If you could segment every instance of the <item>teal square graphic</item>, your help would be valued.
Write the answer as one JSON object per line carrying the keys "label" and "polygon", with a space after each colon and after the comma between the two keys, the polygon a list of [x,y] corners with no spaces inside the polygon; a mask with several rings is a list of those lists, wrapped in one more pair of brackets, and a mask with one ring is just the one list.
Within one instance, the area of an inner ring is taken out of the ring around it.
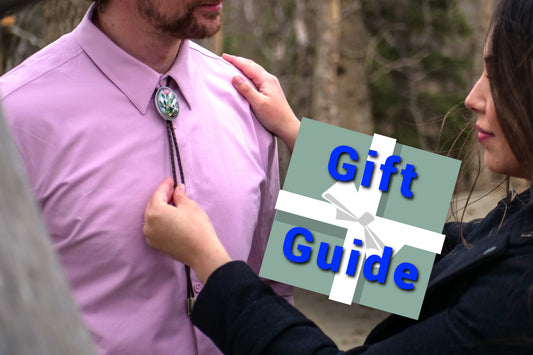
{"label": "teal square graphic", "polygon": [[[395,166],[398,171],[390,175],[388,190],[382,192],[375,216],[440,234],[445,221],[460,165],[460,161],[396,143],[393,154],[402,158]],[[296,212],[291,213],[278,209],[275,218],[261,269],[260,276],[323,294],[329,295],[337,273],[319,268],[316,261],[318,251],[322,242],[330,245],[327,260],[331,261],[334,247],[343,247],[348,230],[344,227],[308,218]],[[355,149],[358,155],[356,162],[347,153],[340,156],[337,167],[342,167],[344,163],[356,165],[353,183],[359,189],[365,189],[360,185],[373,137],[316,121],[303,118],[283,189],[285,192],[316,200],[320,203],[329,203],[321,195],[338,182],[331,176],[328,166],[332,152],[336,147],[345,146]],[[414,319],[418,318],[436,253],[411,245],[404,245],[400,250],[394,250],[389,262],[387,275],[383,283],[368,280],[362,269],[358,278],[353,280],[356,285],[352,302],[394,313]],[[288,232],[295,227],[303,227],[313,235],[312,243],[306,242],[302,236],[295,238],[292,251],[296,254],[300,252],[294,249],[298,244],[310,246],[311,253],[308,262],[300,263],[290,261],[284,253],[284,243]],[[394,274],[397,267],[403,263],[410,263],[416,266],[418,274],[412,290],[402,289],[396,284]],[[414,165],[417,176],[411,182],[409,187],[413,197],[408,199],[402,191],[402,171],[408,164]],[[363,264],[366,260],[364,249],[352,247],[360,251]],[[350,258],[350,250],[345,247],[342,258]],[[380,167],[376,165],[372,174],[382,174]],[[378,220],[365,227],[371,230]],[[406,237],[401,235],[394,235],[393,239]],[[378,273],[375,267],[371,273]],[[365,235],[355,236],[362,239]]]}

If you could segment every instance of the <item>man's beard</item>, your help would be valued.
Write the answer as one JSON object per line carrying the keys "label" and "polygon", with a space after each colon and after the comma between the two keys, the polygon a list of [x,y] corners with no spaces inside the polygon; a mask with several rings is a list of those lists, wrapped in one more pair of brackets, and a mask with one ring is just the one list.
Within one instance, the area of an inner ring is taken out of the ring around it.
{"label": "man's beard", "polygon": [[[180,17],[169,18],[160,13],[153,5],[152,0],[137,0],[137,4],[139,12],[143,16],[159,31],[180,39],[200,39],[209,37],[215,34],[220,29],[220,25],[215,28],[208,28],[208,26],[202,25],[195,21],[194,15],[195,5],[191,5],[184,14]],[[218,14],[214,14],[213,19],[221,15]]]}

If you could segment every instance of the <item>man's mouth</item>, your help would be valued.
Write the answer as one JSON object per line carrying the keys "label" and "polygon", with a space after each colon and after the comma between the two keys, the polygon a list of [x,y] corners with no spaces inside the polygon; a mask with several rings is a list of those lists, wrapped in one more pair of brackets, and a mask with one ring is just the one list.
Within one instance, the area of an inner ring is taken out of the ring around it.
{"label": "man's mouth", "polygon": [[199,5],[199,8],[203,9],[204,11],[211,12],[218,12],[222,10],[222,1],[219,1],[215,2],[205,2]]}

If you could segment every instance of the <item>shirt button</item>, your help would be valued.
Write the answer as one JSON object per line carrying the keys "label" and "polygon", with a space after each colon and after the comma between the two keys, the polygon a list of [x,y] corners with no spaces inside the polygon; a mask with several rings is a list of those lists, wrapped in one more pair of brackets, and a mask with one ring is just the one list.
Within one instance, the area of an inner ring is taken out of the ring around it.
{"label": "shirt button", "polygon": [[193,285],[194,291],[197,293],[199,293],[202,289],[203,286],[202,285],[200,282],[195,282]]}

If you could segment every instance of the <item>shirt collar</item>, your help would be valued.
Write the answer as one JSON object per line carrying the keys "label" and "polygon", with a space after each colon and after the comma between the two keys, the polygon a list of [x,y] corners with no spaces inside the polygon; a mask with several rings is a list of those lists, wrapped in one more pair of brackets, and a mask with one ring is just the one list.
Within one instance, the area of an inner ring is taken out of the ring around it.
{"label": "shirt collar", "polygon": [[161,79],[170,76],[177,84],[179,89],[189,108],[194,99],[195,83],[192,63],[189,59],[190,52],[188,40],[183,40],[175,62],[167,74],[162,75],[129,54],[118,46],[93,24],[91,20],[95,7],[93,3],[76,30],[79,44],[88,56],[100,70],[132,103],[143,116],[146,112],[149,105],[153,99],[153,95]]}
{"label": "shirt collar", "polygon": [[196,98],[196,86],[198,78],[195,74],[195,69],[194,62],[191,58],[190,40],[186,39],[181,42],[180,49],[173,65],[167,73],[177,84],[180,92],[190,109]]}

